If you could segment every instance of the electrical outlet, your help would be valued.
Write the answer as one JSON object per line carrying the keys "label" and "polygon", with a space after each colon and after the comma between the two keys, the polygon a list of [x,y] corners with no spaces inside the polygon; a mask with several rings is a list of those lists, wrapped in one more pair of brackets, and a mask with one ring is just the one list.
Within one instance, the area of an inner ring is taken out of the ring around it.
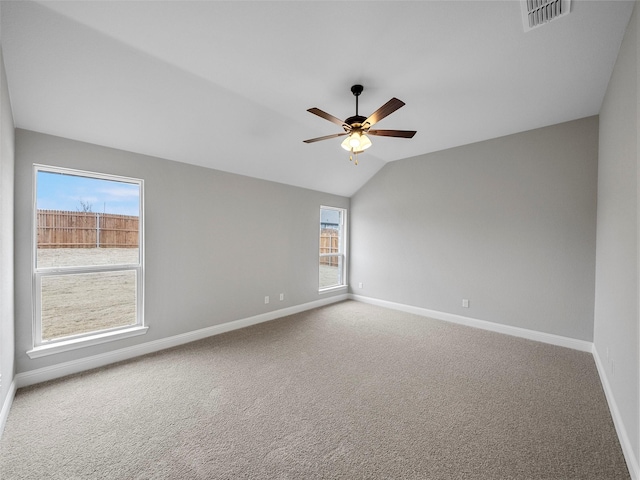
{"label": "electrical outlet", "polygon": [[269,300],[269,296],[265,296],[264,298],[264,302],[265,304],[269,304],[270,298]]}
{"label": "electrical outlet", "polygon": [[469,308],[469,300],[467,299],[463,299],[462,302],[462,307],[465,308]]}
{"label": "electrical outlet", "polygon": [[280,301],[283,301],[284,299],[284,293],[280,293],[279,298]]}
{"label": "electrical outlet", "polygon": [[358,284],[358,288],[363,288],[363,282],[359,282]]}

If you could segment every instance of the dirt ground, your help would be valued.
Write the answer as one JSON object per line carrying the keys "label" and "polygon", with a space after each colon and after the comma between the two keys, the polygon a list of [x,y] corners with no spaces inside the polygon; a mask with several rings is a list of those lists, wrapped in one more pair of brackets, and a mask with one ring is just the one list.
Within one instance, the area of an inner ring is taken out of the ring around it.
{"label": "dirt ground", "polygon": [[50,249],[38,249],[37,256],[38,267],[78,266],[87,265],[105,265],[137,263],[138,259],[138,248],[54,248]]}
{"label": "dirt ground", "polygon": [[[136,271],[88,273],[60,276],[42,276],[42,340],[51,340],[72,335],[136,324]],[[101,249],[42,249],[38,251],[38,265],[42,267],[120,264],[137,263],[138,250],[121,248]]]}
{"label": "dirt ground", "polygon": [[338,267],[334,266],[324,265],[320,265],[320,273],[319,278],[320,284],[320,288],[326,288],[337,285],[339,277],[339,272]]}

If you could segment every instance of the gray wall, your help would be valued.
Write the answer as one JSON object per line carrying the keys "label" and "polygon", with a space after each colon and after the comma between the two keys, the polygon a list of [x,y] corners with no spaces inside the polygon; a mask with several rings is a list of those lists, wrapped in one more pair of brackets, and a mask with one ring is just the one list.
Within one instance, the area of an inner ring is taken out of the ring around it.
{"label": "gray wall", "polygon": [[0,47],[0,372],[2,376],[0,386],[0,409],[4,403],[14,375],[14,256],[14,126],[6,78],[1,46]]}
{"label": "gray wall", "polygon": [[[327,298],[330,294],[318,294],[319,209],[322,204],[348,208],[350,199],[265,181],[17,129],[16,134],[15,210],[16,214],[16,365],[18,373],[111,350],[167,337],[287,307]],[[39,163],[140,178],[145,182],[146,287],[145,292],[145,320],[150,329],[146,335],[32,360],[25,353],[32,343],[31,270],[32,163]],[[278,293],[286,294],[283,303],[278,300]],[[264,304],[265,295],[272,297],[269,305]]]}
{"label": "gray wall", "polygon": [[637,2],[625,35],[600,113],[600,135],[598,189],[595,311],[594,332],[594,345],[597,353],[605,366],[606,376],[637,460],[639,453],[639,402],[638,393],[639,379],[638,286],[638,144],[640,137],[638,130],[638,56],[640,49],[638,34],[639,10]]}
{"label": "gray wall", "polygon": [[[595,258],[598,118],[592,117],[389,163],[352,198],[350,285],[353,293],[384,300],[588,341],[592,341]],[[462,308],[462,298],[470,299],[470,308]]]}

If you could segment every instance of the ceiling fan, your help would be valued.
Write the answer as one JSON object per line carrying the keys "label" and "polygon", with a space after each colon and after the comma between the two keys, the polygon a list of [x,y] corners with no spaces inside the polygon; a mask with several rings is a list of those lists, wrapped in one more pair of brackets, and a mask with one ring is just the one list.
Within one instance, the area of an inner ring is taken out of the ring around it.
{"label": "ceiling fan", "polygon": [[304,140],[304,143],[313,143],[319,141],[347,135],[347,138],[342,142],[341,146],[346,150],[351,152],[350,159],[351,161],[355,155],[355,164],[358,164],[357,155],[371,146],[371,142],[367,135],[383,136],[405,138],[412,138],[416,133],[416,131],[397,130],[369,130],[373,125],[400,108],[406,104],[394,97],[368,117],[363,117],[358,114],[358,98],[363,90],[363,85],[353,85],[350,90],[356,98],[356,112],[355,116],[350,117],[343,121],[336,117],[314,107],[307,110],[307,111],[341,126],[345,132]]}

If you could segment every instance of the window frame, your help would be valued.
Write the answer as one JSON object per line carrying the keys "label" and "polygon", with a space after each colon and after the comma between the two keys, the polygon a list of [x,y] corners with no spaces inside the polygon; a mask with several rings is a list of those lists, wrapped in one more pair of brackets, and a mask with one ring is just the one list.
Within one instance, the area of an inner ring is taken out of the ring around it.
{"label": "window frame", "polygon": [[[26,352],[30,358],[35,358],[139,335],[145,334],[149,328],[144,324],[144,276],[145,272],[144,237],[144,180],[135,178],[48,165],[34,164],[32,174],[32,249],[32,332],[32,349]],[[38,249],[38,216],[37,195],[38,191],[37,178],[39,172],[44,172],[84,177],[138,185],[139,189],[138,250],[138,262],[125,264],[70,266],[38,267],[37,261]],[[111,272],[122,272],[131,271],[135,272],[136,300],[136,320],[135,324],[98,330],[46,340],[42,339],[42,279],[46,277]]]}
{"label": "window frame", "polygon": [[[338,247],[338,253],[320,253],[320,243],[318,245],[318,277],[319,293],[325,293],[348,288],[348,283],[347,276],[348,270],[347,263],[348,255],[347,248],[348,244],[347,240],[348,230],[348,213],[346,208],[320,205],[320,213],[318,239],[318,243],[322,234],[322,210],[331,210],[339,212],[340,216],[340,223]],[[320,284],[320,259],[330,257],[339,257],[338,263],[343,265],[340,275],[342,281],[340,284],[323,287]]]}

